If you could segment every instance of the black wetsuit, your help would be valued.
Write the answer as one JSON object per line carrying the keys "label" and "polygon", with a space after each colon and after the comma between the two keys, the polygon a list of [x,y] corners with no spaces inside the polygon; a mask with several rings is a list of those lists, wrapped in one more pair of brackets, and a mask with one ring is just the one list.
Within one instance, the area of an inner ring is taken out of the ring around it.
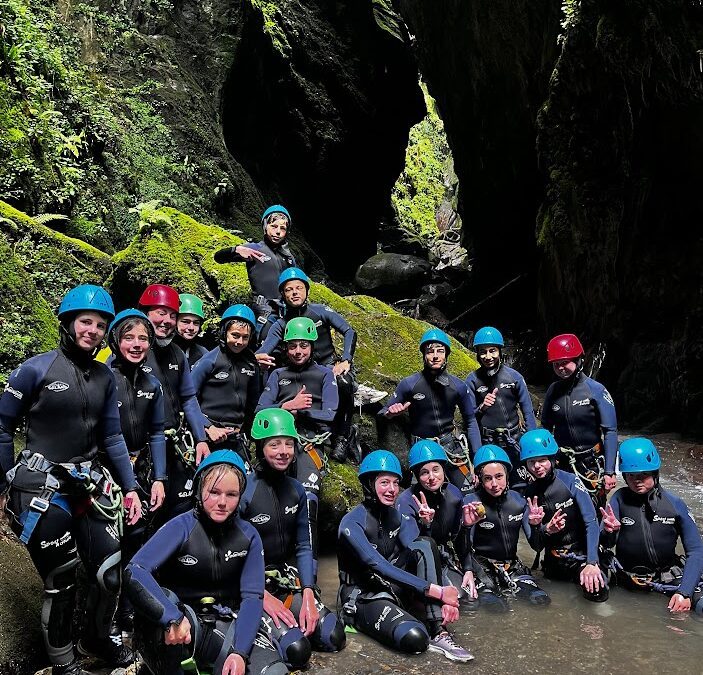
{"label": "black wetsuit", "polygon": [[[298,481],[283,473],[273,470],[264,460],[254,474],[249,477],[246,490],[240,502],[240,515],[257,529],[262,539],[267,573],[267,590],[281,601],[292,595],[290,609],[297,619],[302,605],[302,591],[306,588],[314,589],[314,566],[311,527],[308,514],[308,504],[306,491]],[[310,655],[310,643],[316,650],[337,651],[345,645],[344,631],[336,616],[323,606],[316,593],[316,603],[321,614],[316,629],[308,641],[299,628],[288,629],[283,623],[279,630],[270,618],[264,616],[264,626],[286,662],[297,668],[304,667]]]}
{"label": "black wetsuit", "polygon": [[424,595],[432,583],[442,585],[442,572],[439,552],[432,539],[420,537],[416,522],[393,507],[386,507],[367,500],[345,515],[339,526],[337,554],[340,580],[339,601],[342,617],[345,622],[389,647],[408,653],[425,652],[431,638],[441,631],[441,604]]}
{"label": "black wetsuit", "polygon": [[237,354],[226,348],[218,347],[209,352],[194,367],[191,374],[203,416],[203,424],[206,428],[212,425],[219,428],[229,427],[240,430],[234,436],[216,445],[215,449],[230,447],[239,453],[245,461],[249,460],[247,438],[261,392],[261,373],[258,364],[251,351],[247,349]]}
{"label": "black wetsuit", "polygon": [[470,450],[474,453],[482,444],[473,406],[465,382],[443,370],[437,375],[429,367],[401,380],[391,398],[378,414],[385,416],[390,406],[396,403],[412,403],[408,409],[412,441],[426,438],[436,440],[446,451],[450,460],[446,471],[448,479],[465,494],[471,489],[466,461],[466,454],[459,444],[453,433],[455,412],[458,406],[464,422],[462,430],[467,439]]}
{"label": "black wetsuit", "polygon": [[[610,501],[615,517],[622,523],[618,533],[601,532],[601,543],[608,548],[615,546],[615,556],[622,569],[618,574],[618,581],[630,589],[659,590],[669,595],[679,592],[692,599],[692,608],[699,612],[703,612],[703,603],[697,610],[696,606],[703,596],[703,541],[695,522],[685,503],[676,495],[658,486],[647,494],[641,496],[624,486],[614,493]],[[679,537],[682,541],[685,553],[685,561],[675,552]],[[637,584],[636,580],[642,577],[659,585]]]}
{"label": "black wetsuit", "polygon": [[172,342],[165,346],[153,345],[142,368],[153,376],[161,383],[164,394],[165,425],[167,441],[167,470],[168,478],[165,507],[157,515],[157,521],[162,522],[164,518],[179,514],[190,509],[192,494],[192,480],[195,468],[194,445],[205,440],[202,414],[199,407],[188,363],[183,351]]}
{"label": "black wetsuit", "polygon": [[465,503],[480,502],[485,506],[486,517],[469,529],[472,563],[466,563],[475,573],[479,598],[482,605],[496,606],[496,608],[507,608],[498,598],[502,595],[511,595],[520,599],[526,599],[537,605],[545,605],[549,603],[549,597],[536,583],[528,568],[517,557],[517,549],[520,529],[530,541],[533,531],[529,523],[529,508],[525,499],[517,491],[507,490],[496,499],[479,485],[475,493],[466,496]]}
{"label": "black wetsuit", "polygon": [[208,353],[207,349],[197,341],[197,338],[190,340],[184,339],[178,332],[174,336],[173,340],[176,345],[181,348],[185,355],[191,370],[199,360]]}
{"label": "black wetsuit", "polygon": [[[598,544],[599,532],[594,505],[581,481],[573,474],[555,469],[544,478],[535,480],[526,487],[525,497],[538,497],[538,504],[544,508],[544,517],[541,526],[532,528],[531,545],[537,551],[545,550],[543,565],[545,576],[549,578],[569,580],[579,583],[580,571],[584,564],[599,564]],[[557,533],[549,535],[546,531],[546,526],[559,508],[566,517],[565,527]],[[590,593],[583,589],[584,598],[595,601],[603,601],[608,599],[608,586],[596,593]]]}
{"label": "black wetsuit", "polygon": [[[212,668],[218,675],[228,654],[235,653],[250,661],[246,673],[283,675],[287,671],[273,646],[263,634],[257,634],[263,612],[264,568],[261,539],[251,524],[234,515],[220,525],[193,510],[174,518],[164,525],[134,557],[125,571],[125,586],[144,624],[141,630],[135,631],[135,641],[150,670],[158,675],[182,674],[181,662],[193,654],[198,666]],[[191,644],[167,646],[163,641],[163,632],[171,622],[181,619],[185,614],[191,624]],[[215,603],[203,604],[203,598],[213,598]]]}
{"label": "black wetsuit", "polygon": [[[0,402],[0,494],[7,488],[6,474],[11,487],[7,506],[14,532],[22,539],[44,583],[42,630],[48,655],[53,665],[67,665],[73,660],[72,619],[75,603],[76,568],[81,558],[90,581],[86,610],[87,624],[83,636],[91,641],[108,641],[121,581],[119,527],[113,518],[121,511],[121,502],[108,518],[93,508],[89,491],[94,484],[97,504],[110,508],[113,479],[97,460],[104,453],[109,459],[124,493],[136,489],[136,483],[120,426],[114,374],[106,365],[93,360],[92,355],[64,339],[62,348],[30,358],[11,374]],[[14,468],[13,438],[18,422],[24,417],[26,421],[26,447]]]}
{"label": "black wetsuit", "polygon": [[[528,474],[520,461],[519,440],[523,432],[520,426],[519,407],[524,419],[525,430],[535,429],[537,425],[530,396],[523,377],[513,369],[502,363],[494,374],[489,374],[486,368],[480,367],[466,378],[466,383],[480,430],[482,444],[493,444],[505,449],[512,464],[509,480],[510,487],[523,489],[528,480]],[[481,409],[481,405],[487,395],[497,389],[495,404]]]}
{"label": "black wetsuit", "polygon": [[[284,316],[273,323],[257,353],[275,354],[278,347],[283,339],[286,323],[294,317],[307,317],[314,321],[317,328],[318,337],[313,346],[313,360],[317,363],[331,368],[338,361],[331,333],[332,329],[341,334],[344,340],[343,350],[339,360],[352,363],[356,346],[357,336],[356,332],[342,316],[325,305],[307,302],[299,308],[285,307]],[[350,430],[354,406],[353,400],[355,384],[351,368],[348,373],[337,376],[339,403],[333,425],[334,434],[347,438]]]}

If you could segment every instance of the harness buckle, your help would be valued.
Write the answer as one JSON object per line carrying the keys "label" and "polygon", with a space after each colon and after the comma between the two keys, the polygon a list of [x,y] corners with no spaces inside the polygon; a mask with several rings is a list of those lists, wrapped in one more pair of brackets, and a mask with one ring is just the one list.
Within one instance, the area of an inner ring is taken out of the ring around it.
{"label": "harness buckle", "polygon": [[30,501],[29,507],[32,509],[41,513],[45,513],[48,509],[50,504],[49,500],[36,496]]}
{"label": "harness buckle", "polygon": [[33,453],[27,460],[26,467],[31,471],[42,470],[38,467],[42,467],[46,461],[44,456],[39,453]]}

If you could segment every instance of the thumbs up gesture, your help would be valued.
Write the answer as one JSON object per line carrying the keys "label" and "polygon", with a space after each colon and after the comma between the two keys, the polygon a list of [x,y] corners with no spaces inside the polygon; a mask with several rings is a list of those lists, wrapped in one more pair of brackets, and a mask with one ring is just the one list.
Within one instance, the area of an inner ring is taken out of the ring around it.
{"label": "thumbs up gesture", "polygon": [[494,388],[494,390],[486,395],[481,405],[481,408],[484,409],[491,406],[495,404],[497,397],[498,392],[498,388]]}
{"label": "thumbs up gesture", "polygon": [[312,395],[308,393],[304,384],[296,395],[290,402],[291,408],[295,410],[299,410],[308,409],[312,407]]}

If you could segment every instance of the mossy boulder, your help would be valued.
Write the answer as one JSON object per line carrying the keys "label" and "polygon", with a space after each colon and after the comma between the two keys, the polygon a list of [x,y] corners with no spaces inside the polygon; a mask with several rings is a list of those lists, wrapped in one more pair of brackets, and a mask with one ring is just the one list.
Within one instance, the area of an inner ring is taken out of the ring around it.
{"label": "mossy boulder", "polygon": [[55,311],[66,290],[81,283],[101,283],[111,270],[109,257],[91,246],[56,232],[0,200],[0,226],[4,236],[0,241],[0,380],[5,380],[10,371],[31,355],[56,347],[58,332]]}

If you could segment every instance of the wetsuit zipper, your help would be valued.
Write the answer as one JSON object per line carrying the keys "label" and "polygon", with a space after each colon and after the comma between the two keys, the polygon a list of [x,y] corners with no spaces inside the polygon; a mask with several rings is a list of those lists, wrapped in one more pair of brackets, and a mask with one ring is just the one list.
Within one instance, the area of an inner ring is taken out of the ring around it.
{"label": "wetsuit zipper", "polygon": [[276,519],[278,535],[279,535],[279,552],[283,558],[284,557],[285,551],[285,540],[283,532],[282,522],[283,516],[278,497],[275,491],[271,485],[267,483],[272,496],[272,501],[275,506],[277,514]]}
{"label": "wetsuit zipper", "polygon": [[650,527],[646,517],[646,505],[642,504],[640,508],[641,510],[641,525],[646,547],[655,570],[659,570],[659,562],[652,536]]}
{"label": "wetsuit zipper", "polygon": [[[134,385],[132,386],[130,392],[130,384],[126,377],[125,378],[127,383],[128,413],[130,424],[130,433],[126,434],[125,438],[131,436],[131,440],[134,441],[137,436],[137,431],[138,425],[136,413],[136,406],[135,402],[137,378],[138,378],[138,373],[135,369],[135,378]],[[128,452],[131,450],[128,446]]]}
{"label": "wetsuit zipper", "polygon": [[504,551],[505,555],[500,559],[504,560],[508,560],[509,545],[509,541],[506,534],[504,521],[502,513],[503,510],[501,502],[497,502],[496,506],[497,510],[498,518],[499,522],[499,526],[504,547]]}
{"label": "wetsuit zipper", "polygon": [[93,447],[93,434],[89,424],[88,425],[87,404],[87,393],[83,376],[83,374],[79,367],[71,361],[82,401],[82,418],[85,429],[86,429],[87,447],[88,453]]}

